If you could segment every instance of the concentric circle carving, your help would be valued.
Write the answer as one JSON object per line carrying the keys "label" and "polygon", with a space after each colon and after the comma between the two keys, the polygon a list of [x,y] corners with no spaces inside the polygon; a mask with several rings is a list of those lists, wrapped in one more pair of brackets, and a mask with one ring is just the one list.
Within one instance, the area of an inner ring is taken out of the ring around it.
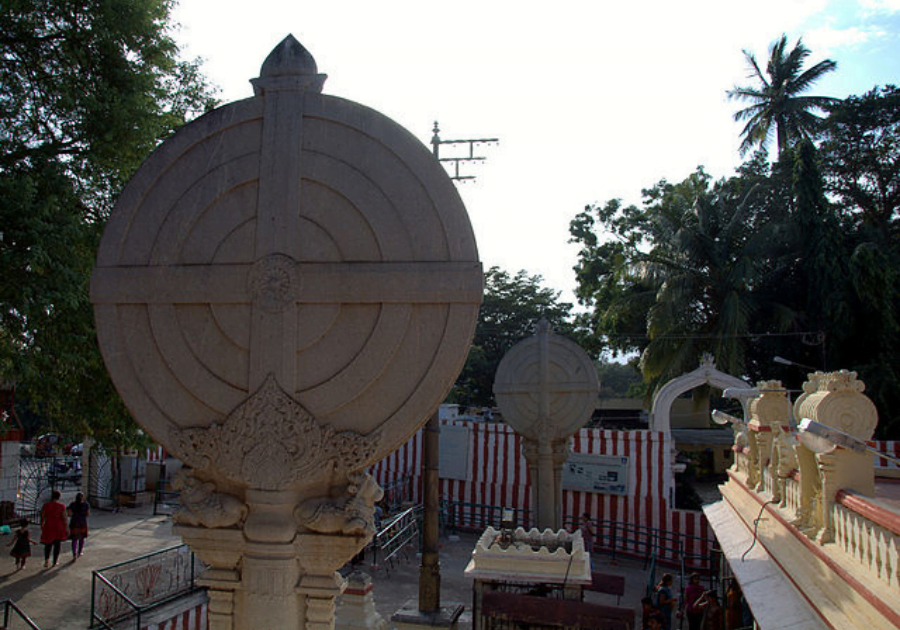
{"label": "concentric circle carving", "polygon": [[[186,446],[171,443],[172,432],[221,424],[269,378],[320,425],[365,436],[379,433],[378,447],[364,450],[356,465],[370,464],[400,445],[425,421],[449,391],[466,357],[481,300],[482,276],[471,225],[454,186],[426,148],[407,132],[377,112],[345,100],[307,92],[275,92],[271,89],[258,96],[222,107],[184,127],[145,162],[122,195],[104,233],[92,284],[99,341],[113,380],[133,415],[156,439],[187,460]],[[278,455],[254,450],[259,461]]]}

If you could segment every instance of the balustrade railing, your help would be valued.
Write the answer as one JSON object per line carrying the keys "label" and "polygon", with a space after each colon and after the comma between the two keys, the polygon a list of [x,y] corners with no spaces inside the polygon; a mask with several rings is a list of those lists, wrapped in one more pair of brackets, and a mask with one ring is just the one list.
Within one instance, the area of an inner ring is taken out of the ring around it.
{"label": "balustrade railing", "polygon": [[900,530],[896,517],[886,511],[861,502],[851,493],[840,491],[832,509],[832,519],[834,543],[864,568],[872,577],[896,589],[900,588]]}
{"label": "balustrade railing", "polygon": [[[851,491],[841,490],[830,504],[833,541],[826,543],[835,545],[874,579],[900,590],[900,518],[892,511],[882,508]],[[801,492],[801,483],[797,472],[781,480],[767,468],[763,472],[763,491],[758,493],[766,500],[773,499],[776,482],[781,484],[781,501],[776,509],[788,523],[794,521],[802,513]],[[746,461],[744,453],[737,453],[735,469],[746,481],[749,477],[743,465]],[[820,501],[814,497],[812,506],[820,505]],[[809,531],[805,531],[806,535],[811,535]]]}

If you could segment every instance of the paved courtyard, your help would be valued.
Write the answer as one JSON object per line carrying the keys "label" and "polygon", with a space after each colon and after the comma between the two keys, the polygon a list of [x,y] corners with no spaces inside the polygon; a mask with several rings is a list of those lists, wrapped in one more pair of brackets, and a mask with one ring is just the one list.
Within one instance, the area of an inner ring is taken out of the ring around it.
{"label": "paved courtyard", "polygon": [[[153,516],[151,506],[114,512],[94,510],[90,519],[91,531],[84,554],[76,563],[71,562],[71,551],[64,546],[58,567],[43,569],[42,546],[36,545],[26,568],[17,572],[7,550],[0,572],[0,597],[13,599],[43,630],[82,630],[89,627],[91,587],[91,571],[181,543],[172,533],[171,517]],[[418,597],[418,559],[412,550],[393,562],[371,570],[377,610],[386,620],[409,600]],[[467,606],[460,625],[464,628],[471,628],[472,583],[462,575],[476,540],[476,535],[464,534],[459,537],[441,538],[441,557],[442,603],[459,602]],[[610,566],[603,557],[595,557],[595,570],[624,575],[626,579],[626,593],[620,605],[640,610],[640,601],[646,582],[646,575],[638,562],[624,560]],[[615,596],[590,593],[585,598],[600,604],[617,605]],[[38,527],[32,526],[32,539],[39,539]],[[12,537],[0,535],[0,543],[7,544]]]}

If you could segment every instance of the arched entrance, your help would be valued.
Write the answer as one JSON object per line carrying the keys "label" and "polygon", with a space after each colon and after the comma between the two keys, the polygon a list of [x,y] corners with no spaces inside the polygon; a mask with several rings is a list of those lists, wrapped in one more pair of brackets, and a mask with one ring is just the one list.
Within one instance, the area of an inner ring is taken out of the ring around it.
{"label": "arched entrance", "polygon": [[[672,380],[668,382],[654,395],[650,418],[650,430],[665,432],[669,436],[671,431],[670,420],[671,407],[675,399],[684,393],[699,386],[706,384],[721,390],[729,388],[750,389],[752,385],[743,380],[718,370],[711,355],[705,354],[701,360],[700,366],[695,370]],[[741,397],[741,403],[745,406],[745,399]]]}
{"label": "arched entrance", "polygon": [[[682,394],[704,384],[723,390],[728,388],[751,389],[751,385],[743,380],[720,371],[715,366],[714,358],[708,354],[704,354],[698,368],[668,382],[654,394],[650,417],[650,429],[664,433],[664,441],[667,446],[664,450],[663,463],[665,471],[666,496],[670,506],[674,506],[674,494],[675,480],[672,466],[674,458],[674,445],[671,438],[671,410],[673,402]],[[740,400],[746,418],[749,398],[742,396]]]}

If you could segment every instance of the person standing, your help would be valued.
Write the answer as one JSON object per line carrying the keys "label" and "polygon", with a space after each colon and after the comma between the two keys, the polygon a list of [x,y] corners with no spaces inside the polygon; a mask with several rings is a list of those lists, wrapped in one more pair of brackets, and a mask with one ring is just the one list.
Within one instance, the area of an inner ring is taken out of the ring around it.
{"label": "person standing", "polygon": [[689,630],[701,630],[701,625],[703,618],[703,610],[696,608],[696,602],[701,598],[704,593],[704,589],[700,583],[700,575],[697,573],[691,573],[688,584],[684,590],[684,609],[687,617]]}
{"label": "person standing", "polygon": [[655,589],[655,605],[664,618],[664,630],[671,630],[672,626],[672,615],[675,604],[678,600],[673,595],[672,590],[673,576],[667,573],[663,575],[662,579]]}
{"label": "person standing", "polygon": [[14,533],[14,537],[9,546],[13,546],[10,555],[14,557],[16,562],[16,571],[25,568],[27,558],[31,556],[31,546],[36,543],[31,540],[28,528],[28,521],[22,518],[19,522],[19,529]]}
{"label": "person standing", "polygon": [[723,630],[723,609],[719,601],[716,592],[711,590],[704,593],[695,605],[702,613],[702,623],[701,630]]}
{"label": "person standing", "polygon": [[80,492],[76,494],[75,500],[67,506],[67,513],[69,517],[69,530],[73,556],[72,561],[75,562],[83,553],[85,539],[88,534],[88,524],[87,519],[90,513],[90,506],[85,500],[83,493]]}
{"label": "person standing", "polygon": [[68,538],[65,506],[60,501],[61,495],[59,491],[53,489],[50,500],[44,504],[41,510],[41,536],[40,541],[44,546],[45,568],[49,567],[51,552],[53,556],[53,566],[57,565],[62,541]]}
{"label": "person standing", "polygon": [[731,583],[726,593],[725,620],[725,624],[726,630],[735,630],[738,628],[743,627],[742,594],[740,587],[736,579],[732,579]]}
{"label": "person standing", "polygon": [[591,522],[590,515],[585,511],[581,516],[580,525],[579,527],[581,532],[585,551],[590,555],[592,553],[594,544],[593,528]]}

